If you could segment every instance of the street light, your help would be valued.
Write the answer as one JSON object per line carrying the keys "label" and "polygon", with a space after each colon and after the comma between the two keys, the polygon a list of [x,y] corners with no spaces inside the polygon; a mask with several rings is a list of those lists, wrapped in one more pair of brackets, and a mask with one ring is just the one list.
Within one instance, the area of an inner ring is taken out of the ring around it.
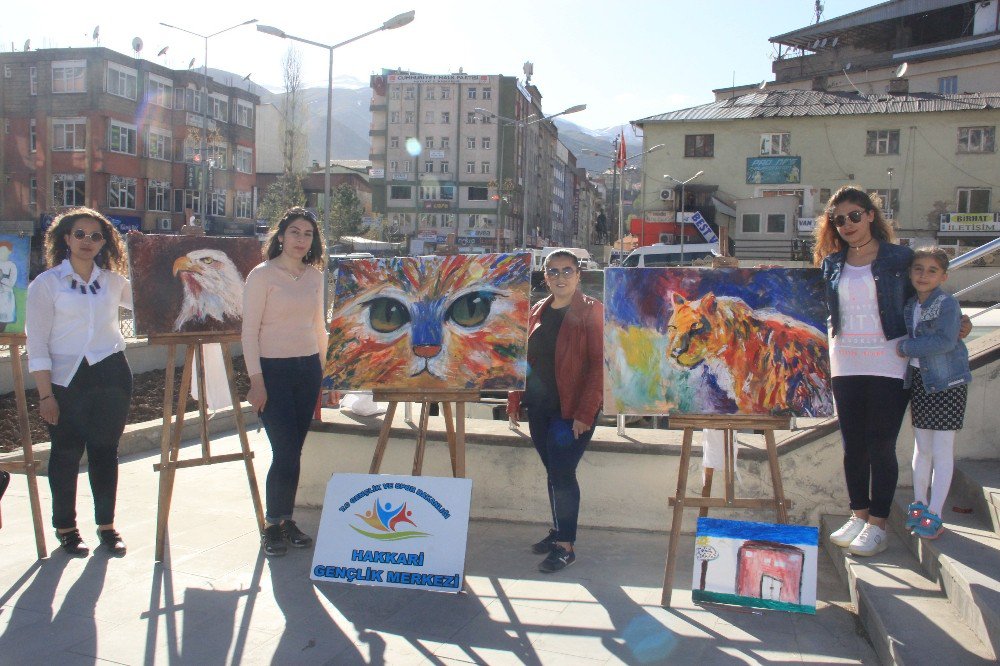
{"label": "street light", "polygon": [[[327,115],[324,182],[324,233],[327,245],[324,249],[325,253],[329,256],[329,247],[331,231],[330,225],[331,219],[331,173],[332,131],[333,63],[333,50],[368,36],[384,30],[391,30],[405,26],[414,20],[415,11],[411,10],[393,17],[386,21],[380,26],[374,29],[336,44],[330,45],[291,35],[276,27],[265,25],[257,25],[257,30],[263,33],[281,38],[304,43],[329,50],[329,57],[327,103]],[[324,274],[327,270],[328,256],[323,262]]]}
{"label": "street light", "polygon": [[202,101],[202,123],[199,155],[201,163],[200,212],[201,227],[205,230],[205,213],[207,206],[207,189],[209,161],[206,156],[208,123],[207,118],[207,109],[209,98],[209,89],[207,69],[208,55],[208,40],[213,37],[242,26],[256,23],[258,19],[251,19],[208,35],[204,35],[160,21],[160,25],[198,37],[204,40],[204,52],[203,77],[205,92],[205,96]]}
{"label": "street light", "polygon": [[686,180],[681,181],[667,174],[664,175],[665,178],[681,185],[681,228],[680,251],[680,262],[683,266],[684,260],[684,248],[686,227],[685,206],[685,185],[702,175],[705,171],[699,171]]}
{"label": "street light", "polygon": [[[483,117],[487,115],[497,118],[501,123],[498,145],[498,180],[497,223],[497,251],[500,252],[500,234],[503,227],[501,207],[503,203],[503,181],[502,177],[503,167],[503,147],[506,128],[511,125],[521,128],[544,121],[552,120],[557,117],[582,111],[587,108],[587,104],[580,104],[569,107],[560,112],[546,116],[542,116],[531,119],[518,120],[502,116],[488,109],[477,107],[473,109]],[[525,214],[525,208],[522,208],[522,245],[527,245],[527,218]]]}
{"label": "street light", "polygon": [[892,205],[892,178],[895,170],[891,167],[887,169],[888,182],[887,201],[885,203],[886,216],[891,220],[893,217],[894,211]]}
{"label": "street light", "polygon": [[[624,166],[623,166],[621,179],[622,185],[619,189],[618,237],[620,253],[624,253],[624,246],[622,242],[624,235],[623,204],[624,176]],[[642,192],[643,202],[644,208],[644,202],[645,156],[663,148],[666,144],[657,144],[642,152],[625,159],[626,163],[634,158],[642,157],[642,166],[640,170],[640,188]],[[617,158],[589,149],[584,149],[583,152],[598,156],[616,160],[616,168],[617,166]],[[644,232],[644,213],[643,215],[643,231],[640,232],[642,236]],[[612,197],[614,193],[612,190]]]}

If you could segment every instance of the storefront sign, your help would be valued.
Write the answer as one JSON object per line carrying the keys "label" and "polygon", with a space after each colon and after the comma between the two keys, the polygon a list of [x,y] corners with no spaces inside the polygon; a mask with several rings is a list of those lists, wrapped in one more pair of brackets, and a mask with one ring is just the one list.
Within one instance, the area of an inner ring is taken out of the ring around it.
{"label": "storefront sign", "polygon": [[993,234],[1000,233],[1000,214],[994,213],[953,213],[949,214],[942,214],[940,218],[940,231],[955,233],[974,233]]}
{"label": "storefront sign", "polygon": [[315,549],[310,578],[314,581],[344,582],[382,587],[398,587],[457,593],[462,589],[471,498],[472,480],[462,478],[422,477],[339,473],[332,476],[328,484]]}
{"label": "storefront sign", "polygon": [[385,168],[371,168],[369,174],[370,178],[377,179],[384,179],[385,175]]}
{"label": "storefront sign", "polygon": [[797,183],[801,182],[801,157],[754,157],[747,158],[746,175],[746,184],[774,184]]}
{"label": "storefront sign", "polygon": [[797,228],[800,233],[810,233],[814,231],[815,225],[815,219],[813,218],[801,217],[797,219]]}
{"label": "storefront sign", "polygon": [[408,180],[408,174],[404,173],[394,173],[392,176],[392,180],[400,181],[404,181]]}
{"label": "storefront sign", "polygon": [[429,157],[432,159],[441,159],[445,157],[445,150],[429,150]]}
{"label": "storefront sign", "polygon": [[455,206],[455,201],[439,200],[426,200],[422,202],[424,210],[449,210]]}
{"label": "storefront sign", "polygon": [[488,82],[490,77],[486,75],[456,74],[442,75],[406,74],[391,74],[387,76],[389,83],[463,83]]}

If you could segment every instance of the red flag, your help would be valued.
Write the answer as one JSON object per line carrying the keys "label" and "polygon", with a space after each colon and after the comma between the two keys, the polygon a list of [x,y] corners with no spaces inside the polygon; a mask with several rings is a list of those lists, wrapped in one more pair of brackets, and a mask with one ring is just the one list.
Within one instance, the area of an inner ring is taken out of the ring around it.
{"label": "red flag", "polygon": [[627,160],[626,153],[625,137],[623,129],[622,130],[620,136],[616,159],[616,165],[619,170],[624,169]]}

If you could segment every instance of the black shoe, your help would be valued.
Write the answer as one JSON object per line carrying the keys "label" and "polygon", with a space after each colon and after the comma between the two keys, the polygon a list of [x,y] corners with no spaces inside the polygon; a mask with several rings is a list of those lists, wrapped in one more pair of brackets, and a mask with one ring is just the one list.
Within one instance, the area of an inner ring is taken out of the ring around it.
{"label": "black shoe", "polygon": [[113,556],[120,557],[124,556],[127,550],[126,545],[118,532],[113,529],[103,530],[98,529],[97,534],[100,545],[104,546]]}
{"label": "black shoe", "polygon": [[313,544],[313,538],[301,531],[293,520],[285,520],[280,524],[282,536],[288,541],[290,545],[296,548],[305,548]]}
{"label": "black shoe", "polygon": [[569,551],[560,546],[555,545],[547,557],[539,564],[539,571],[546,573],[553,573],[564,569],[574,563],[576,559],[574,551]]}
{"label": "black shoe", "polygon": [[0,498],[2,498],[9,484],[10,480],[10,473],[4,470],[0,470]]}
{"label": "black shoe", "polygon": [[280,525],[270,525],[264,529],[261,537],[262,547],[266,555],[274,556],[282,556],[286,554],[287,550],[287,546],[284,539]]}
{"label": "black shoe", "polygon": [[74,529],[68,532],[56,532],[57,539],[59,540],[61,548],[68,554],[77,557],[85,557],[89,554],[89,550],[83,541],[78,529]]}
{"label": "black shoe", "polygon": [[538,542],[532,545],[531,549],[533,553],[539,554],[550,553],[556,542],[556,532],[554,529],[550,529],[548,535]]}

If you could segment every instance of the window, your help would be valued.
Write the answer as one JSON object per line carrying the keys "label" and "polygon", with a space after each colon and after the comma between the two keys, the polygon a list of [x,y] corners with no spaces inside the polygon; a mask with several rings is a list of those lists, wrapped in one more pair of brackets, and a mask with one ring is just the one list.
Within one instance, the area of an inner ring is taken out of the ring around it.
{"label": "window", "polygon": [[29,123],[29,150],[33,153],[37,151],[37,133],[36,120],[32,118]]}
{"label": "window", "polygon": [[482,187],[470,186],[468,189],[468,201],[488,201],[489,196],[487,187]]}
{"label": "window", "polygon": [[426,186],[420,186],[418,193],[418,199],[423,200],[439,200],[452,201],[455,197],[455,187],[448,185],[437,186],[431,185]]}
{"label": "window", "polygon": [[491,87],[484,87],[482,91],[482,100],[488,100],[492,99],[492,91]]}
{"label": "window", "polygon": [[135,155],[137,154],[137,130],[136,126],[123,124],[116,121],[111,121],[109,127],[109,134],[108,149],[113,152]]}
{"label": "window", "polygon": [[432,137],[426,137],[424,142],[425,148],[429,149],[433,149],[434,147],[434,138]]}
{"label": "window", "polygon": [[136,179],[112,175],[109,180],[108,199],[108,205],[110,208],[135,209]]}
{"label": "window", "polygon": [[31,176],[29,183],[29,205],[35,205],[37,202],[37,177]]}
{"label": "window", "polygon": [[415,121],[415,113],[412,111],[406,111],[404,114],[404,124],[413,124]]}
{"label": "window", "polygon": [[53,194],[52,198],[54,206],[59,207],[67,206],[72,207],[86,205],[85,196],[86,192],[85,179],[85,174],[53,174]]}
{"label": "window", "polygon": [[450,171],[450,165],[448,161],[444,161],[440,162],[440,172],[443,173],[449,173]]}
{"label": "window", "polygon": [[697,135],[685,135],[685,157],[714,157],[714,134],[699,134]]}
{"label": "window", "polygon": [[482,137],[481,140],[481,147],[484,149],[489,150],[491,147],[491,137]]}
{"label": "window", "polygon": [[207,147],[207,154],[211,168],[215,169],[224,170],[228,168],[228,145],[211,145]]}
{"label": "window", "polygon": [[470,149],[475,149],[476,147],[476,138],[474,137],[467,137],[467,148]]}
{"label": "window", "polygon": [[427,173],[433,173],[434,169],[434,165],[433,161],[426,161],[424,164],[424,172]]}
{"label": "window", "polygon": [[208,214],[215,216],[226,216],[226,190],[220,190],[216,189],[211,192],[209,196],[209,201]]}
{"label": "window", "polygon": [[244,192],[236,191],[234,199],[234,216],[237,218],[249,219],[252,215],[252,201],[250,192]]}
{"label": "window", "polygon": [[466,173],[469,174],[474,174],[475,172],[475,162],[473,161],[468,161],[466,164]]}
{"label": "window", "polygon": [[409,173],[411,170],[411,161],[409,160],[404,160],[402,164],[404,174],[405,173]]}
{"label": "window", "polygon": [[424,88],[425,92],[425,100],[434,100],[435,96],[434,87],[432,86],[428,86]]}
{"label": "window", "polygon": [[958,153],[991,153],[995,152],[995,127],[992,126],[988,127],[969,127],[959,128],[958,145]]}
{"label": "window", "polygon": [[390,98],[394,100],[400,99],[401,94],[399,86],[394,86],[390,88]]}
{"label": "window", "polygon": [[404,99],[411,100],[415,99],[415,90],[414,86],[408,86],[404,88]]}
{"label": "window", "polygon": [[477,87],[468,87],[467,90],[467,98],[471,100],[477,99]]}
{"label": "window", "polygon": [[236,123],[241,126],[249,128],[253,128],[253,119],[254,105],[241,99],[236,99]]}
{"label": "window", "polygon": [[832,195],[832,190],[829,188],[821,188],[819,192],[819,204],[821,207],[825,207],[830,199]]}
{"label": "window", "polygon": [[201,199],[199,190],[177,190],[175,195],[176,211],[182,213],[188,210],[197,214],[201,212]]}
{"label": "window", "polygon": [[151,103],[168,109],[172,107],[173,93],[173,83],[169,80],[151,73],[147,75],[147,84],[146,99]]}
{"label": "window", "polygon": [[390,187],[390,200],[410,200],[412,196],[411,193],[411,186],[406,186],[394,185]]}
{"label": "window", "polygon": [[450,87],[441,87],[441,100],[447,100],[451,99],[451,92],[452,92]]}
{"label": "window", "polygon": [[444,111],[446,112],[441,112],[441,123],[444,124],[450,124],[450,112]]}
{"label": "window", "polygon": [[761,135],[761,142],[760,155],[790,155],[790,133],[769,133]]}
{"label": "window", "polygon": [[30,95],[37,95],[37,85],[38,81],[37,72],[37,66],[30,66],[29,69]]}
{"label": "window", "polygon": [[390,139],[390,148],[398,149],[399,147],[399,137],[397,136],[391,136]]}
{"label": "window", "polygon": [[741,229],[743,233],[760,233],[760,214],[754,213],[744,213],[742,216],[742,222]]}
{"label": "window", "polygon": [[52,150],[57,151],[81,151],[85,150],[86,144],[86,124],[84,118],[73,118],[69,119],[53,119],[53,139]]}
{"label": "window", "polygon": [[229,105],[228,98],[220,97],[213,95],[210,102],[211,106],[209,108],[211,116],[216,120],[222,122],[229,122]]}
{"label": "window", "polygon": [[899,191],[896,187],[891,190],[885,189],[871,189],[867,190],[868,194],[877,197],[881,204],[881,210],[886,216],[890,217],[899,212]]}
{"label": "window", "polygon": [[253,149],[248,147],[241,146],[237,146],[235,158],[235,168],[237,172],[250,174],[253,173]]}
{"label": "window", "polygon": [[434,124],[434,111],[429,110],[425,111],[424,122],[426,124]]}
{"label": "window", "polygon": [[491,171],[491,163],[485,161],[481,163],[481,173],[484,174],[489,174]]}
{"label": "window", "polygon": [[147,195],[146,206],[149,211],[170,212],[169,201],[171,186],[169,182],[154,180],[150,180],[147,189]]}
{"label": "window", "polygon": [[174,93],[174,109],[191,111],[197,113],[201,113],[202,94],[193,88],[177,88]]}
{"label": "window", "polygon": [[467,124],[475,124],[477,115],[475,111],[469,111],[471,112],[467,112]]}
{"label": "window", "polygon": [[876,130],[867,132],[866,149],[866,154],[871,155],[899,154],[899,130]]}
{"label": "window", "polygon": [[441,143],[440,145],[441,149],[446,150],[450,148],[450,137],[441,137]]}
{"label": "window", "polygon": [[494,115],[490,114],[484,114],[481,116],[481,120],[482,124],[492,124]]}
{"label": "window", "polygon": [[990,200],[991,190],[986,188],[959,188],[957,191],[958,205],[958,213],[986,213],[990,212]]}
{"label": "window", "polygon": [[123,66],[112,62],[108,62],[106,88],[107,92],[114,95],[132,100],[137,99],[137,73],[135,69]]}
{"label": "window", "polygon": [[172,135],[170,131],[157,128],[149,128],[146,140],[147,156],[153,159],[166,160],[168,161],[172,159]]}
{"label": "window", "polygon": [[389,168],[390,172],[397,172],[399,163],[395,160],[393,160],[389,162]]}
{"label": "window", "polygon": [[786,233],[786,216],[782,213],[772,213],[767,215],[767,233]]}
{"label": "window", "polygon": [[86,60],[78,61],[64,61],[52,63],[52,93],[75,93],[86,92]]}
{"label": "window", "polygon": [[3,71],[4,73],[4,78],[11,78],[12,76],[12,70],[11,65],[5,63]]}
{"label": "window", "polygon": [[946,77],[939,77],[938,82],[939,94],[958,94],[958,76],[948,76]]}
{"label": "window", "polygon": [[398,124],[400,121],[400,113],[397,111],[391,111],[390,114],[390,124]]}

